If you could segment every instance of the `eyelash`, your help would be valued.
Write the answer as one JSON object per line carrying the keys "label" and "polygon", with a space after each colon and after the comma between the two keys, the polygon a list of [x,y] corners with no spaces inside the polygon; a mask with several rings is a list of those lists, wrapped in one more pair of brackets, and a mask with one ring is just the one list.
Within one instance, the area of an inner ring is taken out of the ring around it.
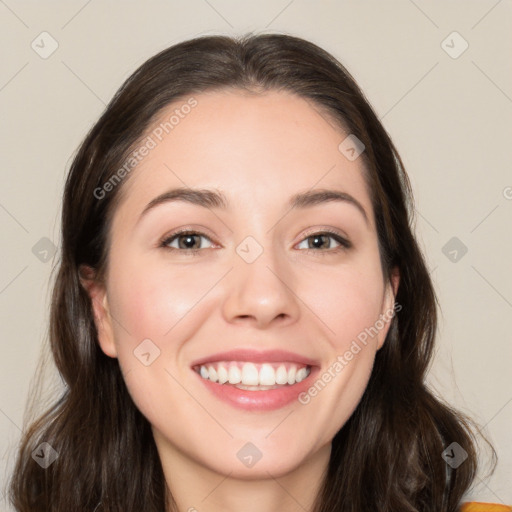
{"label": "eyelash", "polygon": [[[316,231],[308,234],[298,243],[301,243],[309,238],[320,235],[328,235],[336,241],[340,245],[332,249],[323,250],[319,249],[303,249],[301,250],[310,253],[315,253],[316,256],[325,256],[331,254],[336,254],[342,251],[346,251],[352,247],[351,242],[344,238],[337,232],[329,230],[324,230],[322,231]],[[182,249],[171,247],[168,244],[181,236],[190,235],[198,235],[206,238],[213,243],[211,239],[205,234],[201,232],[186,229],[184,230],[178,231],[165,236],[160,242],[159,247],[171,251],[177,251],[182,252],[191,256],[197,256],[202,249]]]}

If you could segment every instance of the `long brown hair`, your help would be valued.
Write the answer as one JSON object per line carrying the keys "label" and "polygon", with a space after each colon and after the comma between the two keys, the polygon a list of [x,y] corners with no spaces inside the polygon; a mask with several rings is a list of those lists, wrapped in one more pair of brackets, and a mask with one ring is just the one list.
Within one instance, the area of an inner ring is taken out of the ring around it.
{"label": "long brown hair", "polygon": [[[64,189],[61,254],[53,289],[49,336],[53,357],[66,387],[61,397],[24,432],[10,486],[10,498],[17,512],[119,511],[124,512],[162,512],[174,502],[168,501],[164,476],[149,424],[130,398],[117,360],[107,357],[99,348],[90,299],[80,282],[80,265],[91,266],[101,279],[108,261],[109,228],[124,182],[98,199],[98,193],[144,136],[159,112],[171,103],[211,89],[232,88],[250,91],[287,90],[304,98],[365,144],[364,164],[375,216],[384,278],[389,279],[395,266],[401,277],[396,300],[402,309],[394,318],[384,346],[378,351],[369,383],[355,412],[335,436],[328,470],[314,512],[414,512],[455,512],[476,471],[476,445],[471,420],[442,401],[428,389],[424,381],[432,357],[437,323],[435,291],[412,228],[414,208],[411,189],[402,161],[391,140],[351,75],[333,56],[312,43],[296,37],[277,34],[249,34],[241,37],[213,36],[200,37],[174,45],[149,59],[122,85],[80,147],[71,166]],[[467,452],[467,459],[454,470],[445,462],[441,453],[454,441]],[[60,455],[44,470],[30,455],[44,441]]]}

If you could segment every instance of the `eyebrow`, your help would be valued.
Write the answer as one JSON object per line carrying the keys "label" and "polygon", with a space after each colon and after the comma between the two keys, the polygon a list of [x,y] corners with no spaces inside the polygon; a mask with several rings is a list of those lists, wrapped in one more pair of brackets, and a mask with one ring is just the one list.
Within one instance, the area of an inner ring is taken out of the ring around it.
{"label": "eyebrow", "polygon": [[[225,196],[220,192],[215,190],[186,188],[180,187],[168,191],[158,196],[149,202],[140,215],[139,220],[151,210],[162,204],[180,201],[200,206],[208,209],[212,208],[225,210],[228,209],[228,202]],[[315,189],[293,195],[288,202],[288,206],[292,209],[303,209],[330,202],[344,202],[355,206],[364,218],[366,223],[369,224],[369,219],[365,209],[360,202],[351,195],[345,192],[328,189]]]}

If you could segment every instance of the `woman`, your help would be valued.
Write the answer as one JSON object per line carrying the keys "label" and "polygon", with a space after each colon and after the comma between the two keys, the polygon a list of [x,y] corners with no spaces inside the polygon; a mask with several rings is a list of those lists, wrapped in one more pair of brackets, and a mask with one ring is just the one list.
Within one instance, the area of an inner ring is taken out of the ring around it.
{"label": "woman", "polygon": [[249,35],[239,39],[220,36],[201,37],[175,45],[148,60],[121,87],[78,151],[67,178],[62,215],[62,252],[52,300],[50,338],[54,359],[67,387],[60,400],[26,431],[12,481],[11,498],[17,511],[228,511],[456,511],[477,470],[471,421],[432,395],[423,381],[433,352],[436,323],[435,293],[421,253],[411,231],[412,197],[409,182],[395,147],[351,76],[332,56],[308,41],[285,35]]}

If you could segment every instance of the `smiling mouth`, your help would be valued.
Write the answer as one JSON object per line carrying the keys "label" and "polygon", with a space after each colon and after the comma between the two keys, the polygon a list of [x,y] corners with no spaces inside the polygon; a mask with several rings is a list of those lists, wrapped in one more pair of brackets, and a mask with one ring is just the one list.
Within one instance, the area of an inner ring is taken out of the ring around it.
{"label": "smiling mouth", "polygon": [[193,370],[197,372],[203,379],[223,385],[230,385],[239,389],[259,391],[274,389],[291,386],[302,381],[308,377],[311,371],[311,366],[290,362],[277,362],[259,363],[236,361],[220,361],[194,366]]}

